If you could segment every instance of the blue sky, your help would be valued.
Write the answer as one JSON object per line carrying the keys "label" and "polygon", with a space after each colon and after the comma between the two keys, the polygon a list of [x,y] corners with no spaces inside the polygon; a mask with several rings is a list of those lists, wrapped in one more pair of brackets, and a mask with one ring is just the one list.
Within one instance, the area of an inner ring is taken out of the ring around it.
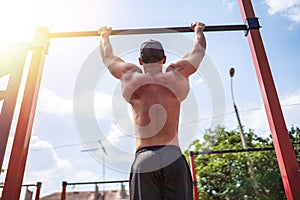
{"label": "blue sky", "polygon": [[[128,172],[134,153],[134,145],[132,133],[129,111],[118,95],[118,82],[105,72],[99,76],[95,85],[95,91],[86,91],[86,96],[77,96],[76,91],[81,87],[89,87],[89,76],[94,77],[93,71],[80,82],[89,61],[101,69],[101,63],[97,55],[99,37],[52,39],[45,65],[27,165],[23,183],[43,182],[42,195],[61,190],[61,182],[115,180],[128,179]],[[2,2],[0,8],[1,40],[30,39],[36,26],[47,26],[51,32],[78,31],[96,30],[103,25],[111,26],[115,29],[186,26],[195,21],[202,21],[208,25],[229,24],[242,24],[238,3],[232,0],[180,1],[140,1],[136,0],[128,1],[117,0],[103,1],[91,0],[83,1],[59,0],[45,1],[31,0],[26,2],[14,0]],[[240,112],[242,122],[246,129],[251,128],[264,137],[270,134],[247,40],[243,32],[224,32],[210,33],[206,32],[207,50],[205,61],[198,72],[191,79],[191,94],[187,102],[181,119],[183,123],[181,137],[184,150],[193,138],[200,138],[207,128],[211,127],[215,119],[214,114],[222,114],[221,121],[224,126],[233,129],[238,126],[233,112],[230,89],[229,68],[235,67],[234,87],[235,99]],[[300,109],[300,83],[298,82],[300,57],[300,0],[265,0],[261,1],[253,1],[255,12],[262,26],[261,32],[285,118],[288,127],[300,125],[299,113]],[[117,50],[127,61],[136,62],[138,43],[144,39],[151,37],[160,39],[167,49],[169,62],[178,58],[181,53],[191,47],[192,33],[181,34],[176,33],[168,35],[164,34],[126,37],[127,36],[114,36],[112,41]],[[102,140],[108,154],[105,157],[101,149],[89,152],[82,152],[82,150],[100,148],[98,140]],[[90,119],[85,114],[91,114],[98,129],[89,128]],[[4,169],[7,165],[14,130],[13,126]],[[85,108],[93,108],[94,113],[87,113]],[[105,162],[105,177],[103,177],[103,158]],[[118,105],[125,113],[113,107]],[[122,49],[126,41],[131,44]],[[5,173],[0,176],[0,180],[4,180]],[[215,91],[221,96],[212,96]],[[90,96],[94,98],[90,105]],[[192,113],[190,119],[186,113]],[[75,107],[73,102],[79,102]],[[208,81],[215,80],[215,84]],[[80,189],[76,187],[68,190]],[[216,84],[221,87],[214,88]],[[93,186],[87,188],[92,190]]]}

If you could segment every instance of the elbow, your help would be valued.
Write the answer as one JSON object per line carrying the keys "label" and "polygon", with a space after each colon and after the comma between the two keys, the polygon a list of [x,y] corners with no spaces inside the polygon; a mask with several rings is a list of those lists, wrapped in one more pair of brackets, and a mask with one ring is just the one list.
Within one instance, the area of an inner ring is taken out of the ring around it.
{"label": "elbow", "polygon": [[105,55],[101,54],[102,62],[107,68],[109,64],[108,61],[107,57]]}
{"label": "elbow", "polygon": [[102,60],[105,66],[108,67],[111,65],[113,65],[116,60],[118,57],[111,55],[104,54],[102,57]]}

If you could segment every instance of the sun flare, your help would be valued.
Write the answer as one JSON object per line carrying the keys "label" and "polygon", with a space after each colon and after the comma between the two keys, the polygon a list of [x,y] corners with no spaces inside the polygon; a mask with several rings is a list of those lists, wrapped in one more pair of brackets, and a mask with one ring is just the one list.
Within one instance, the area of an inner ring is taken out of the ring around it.
{"label": "sun flare", "polygon": [[34,32],[35,26],[34,5],[34,1],[32,0],[27,1],[17,0],[5,0],[0,3],[0,28],[1,26],[0,35],[0,44],[19,41],[27,41],[32,39]]}

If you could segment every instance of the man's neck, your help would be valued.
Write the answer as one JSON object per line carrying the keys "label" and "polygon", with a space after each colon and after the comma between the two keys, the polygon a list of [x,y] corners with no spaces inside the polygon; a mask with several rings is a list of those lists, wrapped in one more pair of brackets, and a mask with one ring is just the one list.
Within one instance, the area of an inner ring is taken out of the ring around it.
{"label": "man's neck", "polygon": [[162,72],[163,64],[157,63],[150,63],[146,64],[143,64],[144,72],[147,73],[160,73]]}

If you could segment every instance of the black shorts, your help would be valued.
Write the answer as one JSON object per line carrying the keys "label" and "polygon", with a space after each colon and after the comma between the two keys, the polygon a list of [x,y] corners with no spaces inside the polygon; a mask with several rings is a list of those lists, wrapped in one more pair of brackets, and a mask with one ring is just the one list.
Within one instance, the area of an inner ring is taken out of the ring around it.
{"label": "black shorts", "polygon": [[190,170],[185,158],[182,154],[178,146],[152,146],[150,147],[145,147],[140,149],[136,152],[135,159],[132,165],[130,177],[130,199],[133,200],[192,200],[193,198],[192,180]]}

